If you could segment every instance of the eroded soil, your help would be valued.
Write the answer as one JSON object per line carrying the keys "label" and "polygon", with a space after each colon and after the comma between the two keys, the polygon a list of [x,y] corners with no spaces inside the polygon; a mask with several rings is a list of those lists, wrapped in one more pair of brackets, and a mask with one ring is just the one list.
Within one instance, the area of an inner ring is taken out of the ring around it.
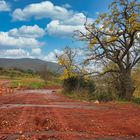
{"label": "eroded soil", "polygon": [[97,104],[86,102],[76,101],[59,94],[52,89],[47,90],[29,90],[17,91],[12,94],[4,95],[0,96],[0,140],[53,140],[95,140],[93,139],[102,140],[122,140],[129,139],[140,140],[140,106],[133,104],[120,104],[110,103],[95,105]]}

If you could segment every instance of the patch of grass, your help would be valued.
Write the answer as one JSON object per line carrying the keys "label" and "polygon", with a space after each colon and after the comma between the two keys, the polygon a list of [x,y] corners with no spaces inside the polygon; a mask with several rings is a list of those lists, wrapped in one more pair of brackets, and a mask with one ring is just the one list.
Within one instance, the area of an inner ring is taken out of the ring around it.
{"label": "patch of grass", "polygon": [[139,104],[140,104],[140,98],[138,98],[134,97],[132,100],[134,103]]}
{"label": "patch of grass", "polygon": [[120,104],[132,103],[130,102],[132,101],[122,100],[124,99],[119,99],[114,101]]}
{"label": "patch of grass", "polygon": [[58,76],[53,76],[51,80],[47,79],[47,81],[45,81],[42,77],[41,79],[40,73],[31,71],[29,70],[26,71],[17,69],[0,68],[0,79],[5,79],[9,80],[11,85],[9,86],[16,88],[18,87],[30,89],[37,89],[45,87],[46,85],[49,86],[56,86],[61,85],[61,81],[58,78]]}
{"label": "patch of grass", "polygon": [[55,78],[49,81],[47,81],[47,85],[50,86],[61,86],[62,85],[62,81],[61,81],[57,78]]}
{"label": "patch of grass", "polygon": [[41,79],[38,77],[34,78],[23,78],[19,80],[12,80],[11,83],[11,87],[17,88],[18,87],[30,89],[37,89],[42,88],[46,85],[45,81]]}
{"label": "patch of grass", "polygon": [[[64,95],[72,99],[78,100],[81,101],[91,101],[91,102],[96,100],[98,100],[92,97],[94,96],[88,96],[90,95],[85,92],[84,94],[84,92],[82,93],[75,92],[74,94],[74,92],[70,93],[68,92],[60,91],[59,93]],[[140,98],[135,98],[135,97],[130,101],[128,101],[124,99],[117,99],[115,100],[114,98],[113,102],[115,102],[119,104],[123,104],[121,105],[131,103],[135,103],[139,105],[140,103]]]}
{"label": "patch of grass", "polygon": [[10,80],[10,77],[9,76],[1,75],[0,74],[0,79],[3,80],[7,80],[5,79]]}
{"label": "patch of grass", "polygon": [[82,92],[70,92],[72,93],[61,91],[60,93],[65,95],[70,98],[77,100],[84,101],[91,101],[91,98],[88,93],[84,92],[80,93]]}

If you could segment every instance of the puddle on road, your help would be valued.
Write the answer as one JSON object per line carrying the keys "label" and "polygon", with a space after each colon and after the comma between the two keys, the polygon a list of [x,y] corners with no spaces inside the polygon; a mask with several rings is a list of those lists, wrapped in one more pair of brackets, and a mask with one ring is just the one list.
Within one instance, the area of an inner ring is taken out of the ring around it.
{"label": "puddle on road", "polygon": [[65,104],[66,105],[59,103],[61,104],[54,105],[56,104],[52,105],[54,104],[48,105],[44,105],[30,104],[4,104],[0,106],[0,108],[11,108],[26,107],[34,107],[49,108],[59,108],[74,109],[79,109],[94,110],[105,110],[110,108],[108,107],[100,107],[102,106],[98,107],[100,106],[94,106],[96,105],[92,106],[79,105]]}
{"label": "puddle on road", "polygon": [[31,90],[23,90],[17,91],[17,93],[24,94],[31,94],[35,93],[42,94],[50,94],[55,93],[55,90],[41,89],[35,89]]}

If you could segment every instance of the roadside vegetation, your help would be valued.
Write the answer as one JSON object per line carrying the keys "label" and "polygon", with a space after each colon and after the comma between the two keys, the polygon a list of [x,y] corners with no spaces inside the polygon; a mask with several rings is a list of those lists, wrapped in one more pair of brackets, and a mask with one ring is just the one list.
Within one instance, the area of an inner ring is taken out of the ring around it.
{"label": "roadside vegetation", "polygon": [[45,87],[46,84],[44,80],[39,77],[35,76],[37,77],[35,77],[21,78],[17,80],[12,80],[11,83],[11,87],[16,88],[31,89],[39,89]]}
{"label": "roadside vegetation", "polygon": [[36,89],[45,88],[47,86],[52,86],[61,85],[60,80],[58,80],[58,76],[50,72],[46,71],[46,73],[49,73],[49,76],[50,78],[46,80],[47,79],[42,76],[42,72],[34,72],[30,70],[23,70],[15,68],[13,69],[4,68],[0,68],[0,79],[7,80],[11,81],[10,82],[10,86],[13,88],[30,89]]}
{"label": "roadside vegetation", "polygon": [[[63,89],[62,93],[71,98],[77,99],[78,100],[93,101],[97,100],[101,102],[116,101],[120,103],[124,102],[124,103],[132,101],[130,102],[132,102],[140,104],[140,79],[139,81],[140,74],[140,70],[139,72],[140,67],[138,65],[137,68],[133,71],[132,75],[132,79],[134,83],[135,87],[135,91],[134,91],[132,99],[130,101],[124,98],[120,98],[117,94],[117,90],[119,86],[119,82],[116,76],[117,75],[106,75],[98,77],[89,77],[83,78],[75,76],[67,78],[62,80],[63,82]],[[61,76],[60,78],[62,78]]]}
{"label": "roadside vegetation", "polygon": [[[83,48],[74,48],[66,47],[61,55],[56,55],[58,59],[59,64],[63,67],[64,71],[63,75],[59,78],[63,81],[63,86],[64,88],[63,93],[77,98],[77,94],[81,98],[82,94],[86,99],[93,100],[97,99],[97,100],[106,102],[114,100],[121,101],[132,101],[140,104],[140,79],[139,81],[140,74],[139,67],[140,57],[140,13],[139,15],[140,8],[140,4],[138,0],[114,0],[109,6],[108,12],[99,15],[97,19],[92,23],[88,22],[88,18],[84,25],[85,27],[85,32],[77,31],[75,33],[75,37],[79,40],[87,43],[87,47]],[[93,91],[88,92],[92,86]],[[87,83],[83,84],[80,83]]]}

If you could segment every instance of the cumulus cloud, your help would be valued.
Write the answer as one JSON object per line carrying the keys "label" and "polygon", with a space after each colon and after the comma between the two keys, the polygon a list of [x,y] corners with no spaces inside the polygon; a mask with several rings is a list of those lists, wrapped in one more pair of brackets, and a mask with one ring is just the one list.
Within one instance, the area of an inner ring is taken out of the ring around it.
{"label": "cumulus cloud", "polygon": [[24,25],[18,29],[16,28],[12,29],[7,32],[0,32],[0,49],[3,48],[8,48],[6,49],[11,48],[36,48],[40,47],[44,45],[44,42],[40,42],[37,38],[42,37],[45,33],[45,31],[43,29],[36,25],[32,26],[26,26]]}
{"label": "cumulus cloud", "polygon": [[50,35],[62,37],[72,37],[74,35],[74,31],[78,30],[84,32],[86,32],[84,25],[87,20],[88,23],[92,23],[93,21],[94,20],[90,18],[86,18],[86,16],[82,13],[77,13],[73,15],[69,18],[64,20],[53,20],[46,26],[46,30],[48,33]]}
{"label": "cumulus cloud", "polygon": [[[82,13],[76,13],[72,15],[71,16],[71,17],[61,21],[63,24],[70,25],[84,25],[84,24],[86,21],[86,16]],[[90,20],[88,17],[88,22]]]}
{"label": "cumulus cloud", "polygon": [[6,32],[0,32],[0,57],[7,58],[27,58],[25,57],[32,58],[38,58],[43,59],[44,56],[42,55],[41,48],[45,43],[38,40],[38,38],[42,37],[45,33],[45,31],[43,29],[36,25],[32,26],[27,26],[23,25],[23,26],[19,28],[15,28],[10,30]]}
{"label": "cumulus cloud", "polygon": [[[65,7],[70,7],[69,3],[62,6],[57,6],[52,3],[53,2],[47,1],[43,1],[43,2],[31,4],[26,6],[25,8],[21,9],[19,8],[14,10],[12,14],[13,20],[18,20],[22,21],[30,19],[32,17],[37,18],[35,19],[45,18],[49,18],[53,20],[62,20],[60,21],[64,24],[75,25],[84,24],[86,20],[86,16],[82,13],[74,12],[73,10],[69,10]],[[89,21],[94,21],[90,18],[88,18]]]}
{"label": "cumulus cloud", "polygon": [[44,36],[45,32],[44,30],[37,25],[31,26],[26,26],[24,25],[18,29],[16,28],[12,29],[7,33],[11,36],[15,37],[19,37],[34,38],[38,38]]}
{"label": "cumulus cloud", "polygon": [[25,7],[26,8],[20,9],[21,8],[15,10],[12,14],[13,20],[18,20],[22,21],[31,19],[32,18],[38,19],[43,18],[50,18],[52,21],[47,25],[46,29],[50,36],[51,35],[56,35],[60,37],[66,36],[72,36],[74,31],[77,30],[82,29],[82,31],[84,30],[84,26],[83,26],[86,21],[91,22],[93,22],[93,19],[89,18],[85,18],[87,17],[82,13],[77,12],[70,9],[69,10],[70,6],[68,3],[64,5],[60,6],[54,5],[52,2],[48,1],[42,1],[44,2],[30,4]]}
{"label": "cumulus cloud", "polygon": [[29,52],[22,49],[10,49],[6,50],[1,50],[0,53],[0,57],[7,58],[15,58],[28,57],[30,56]]}
{"label": "cumulus cloud", "polygon": [[34,38],[17,37],[9,36],[8,32],[0,32],[0,47],[2,48],[6,47],[7,48],[12,48],[10,47],[15,48],[30,48],[39,47],[43,45],[43,44],[44,43],[40,42]]}
{"label": "cumulus cloud", "polygon": [[63,51],[56,49],[55,50],[47,54],[43,59],[47,61],[54,62],[56,63],[57,61],[56,54],[59,55],[60,55],[64,52]]}
{"label": "cumulus cloud", "polygon": [[38,58],[43,59],[44,57],[41,52],[41,49],[39,48],[35,48],[31,50],[27,49],[2,49],[0,52],[0,57],[3,58]]}
{"label": "cumulus cloud", "polygon": [[[75,11],[67,9],[67,7],[71,7],[68,3],[64,5],[60,6],[57,6],[52,3],[53,2],[47,1],[42,1],[44,2],[30,4],[25,7],[26,8],[21,9],[19,8],[14,10],[12,14],[13,20],[18,20],[22,21],[30,19],[32,17],[37,19],[44,18],[49,18],[53,20],[60,20],[64,23],[62,24],[79,25],[84,24],[86,20],[86,15],[85,17],[84,13],[75,12]],[[90,18],[88,18],[89,21],[94,21]]]}
{"label": "cumulus cloud", "polygon": [[34,56],[39,56],[43,53],[42,52],[40,48],[34,48],[33,50],[32,48],[31,54]]}
{"label": "cumulus cloud", "polygon": [[72,37],[72,36],[74,33],[74,31],[79,30],[84,31],[85,29],[83,25],[71,25],[61,24],[60,21],[56,20],[51,21],[47,26],[46,29],[49,35],[59,36],[60,38],[60,36],[63,37]]}
{"label": "cumulus cloud", "polygon": [[3,12],[10,11],[10,5],[4,0],[0,0],[0,11],[5,11]]}
{"label": "cumulus cloud", "polygon": [[23,48],[25,49],[2,49],[0,52],[0,58],[38,58],[43,60],[52,62],[57,63],[57,60],[55,55],[57,54],[60,55],[64,52],[63,51],[56,49],[54,51],[50,52],[47,54],[42,54],[42,52],[40,48],[34,48],[30,50],[28,49]]}
{"label": "cumulus cloud", "polygon": [[15,10],[12,14],[13,20],[18,20],[22,21],[27,20],[32,17],[35,17],[37,19],[44,18],[59,19],[63,19],[68,17],[71,13],[71,12],[66,9],[66,8],[58,6],[55,6],[52,2],[48,1],[44,1],[39,3],[34,3],[27,6],[23,9],[18,8],[18,9]]}

